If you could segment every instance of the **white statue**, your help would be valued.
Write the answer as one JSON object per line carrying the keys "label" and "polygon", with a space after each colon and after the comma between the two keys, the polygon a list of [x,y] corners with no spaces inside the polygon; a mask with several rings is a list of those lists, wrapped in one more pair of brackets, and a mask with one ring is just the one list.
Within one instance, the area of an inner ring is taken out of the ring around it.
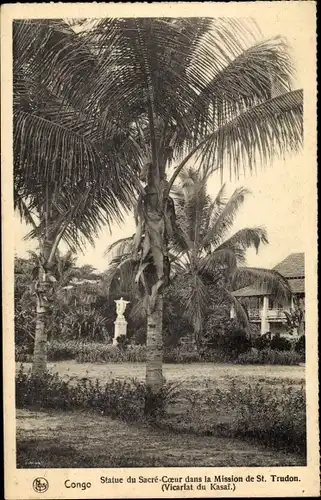
{"label": "white statue", "polygon": [[124,314],[127,304],[131,303],[128,301],[123,300],[122,296],[119,300],[115,300],[116,306],[117,318],[124,318]]}

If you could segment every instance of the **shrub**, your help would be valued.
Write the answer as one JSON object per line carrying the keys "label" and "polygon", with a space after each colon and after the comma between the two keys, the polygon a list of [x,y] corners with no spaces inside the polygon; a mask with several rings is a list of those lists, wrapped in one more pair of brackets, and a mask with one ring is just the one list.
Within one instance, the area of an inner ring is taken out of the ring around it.
{"label": "shrub", "polygon": [[[79,342],[71,341],[57,342],[59,341],[50,341],[47,345],[47,355],[48,361],[63,361],[77,358],[76,357],[79,349],[80,344]],[[33,345],[30,349],[30,346],[23,346],[15,345],[15,358],[17,362],[31,362],[33,354]]]}
{"label": "shrub", "polygon": [[73,341],[68,341],[62,342],[52,341],[48,343],[47,351],[48,361],[62,361],[66,360],[75,359],[80,343]]}
{"label": "shrub", "polygon": [[180,395],[179,387],[181,386],[181,383],[174,383],[171,382],[164,384],[160,390],[156,395],[151,393],[149,389],[146,387],[145,400],[145,414],[147,415],[155,421],[161,419],[165,417],[166,411],[169,405],[174,404],[178,399]]}
{"label": "shrub", "polygon": [[[209,349],[208,346],[204,347],[200,351],[196,351],[193,346],[185,343],[178,347],[165,349],[163,359],[165,363],[191,363],[202,362],[223,363],[234,362],[244,364],[270,364],[295,365],[304,360],[304,354],[296,346],[294,351],[280,351],[267,348],[260,351],[255,350],[244,352],[240,354],[236,357],[235,351],[230,352],[227,348],[227,343],[224,349]],[[47,353],[49,362],[64,361],[74,359],[80,363],[146,363],[146,346],[140,345],[129,345],[124,348],[105,343],[66,341],[64,342],[52,341],[48,342]],[[32,351],[29,346],[21,346],[15,345],[15,356],[17,362],[32,362]]]}
{"label": "shrub", "polygon": [[18,362],[31,362],[32,360],[32,356],[33,346],[28,345],[21,345],[15,344],[15,361]]}
{"label": "shrub", "polygon": [[125,351],[129,345],[129,339],[125,336],[127,335],[120,335],[117,339],[117,346],[120,350]]}
{"label": "shrub", "polygon": [[80,344],[76,356],[76,361],[81,363],[84,362],[100,363],[111,362],[146,362],[146,346],[130,346],[125,350],[120,349],[119,347],[108,344],[86,343],[88,344]]}
{"label": "shrub", "polygon": [[223,345],[223,350],[225,353],[229,353],[232,358],[237,358],[240,354],[245,353],[251,348],[251,343],[247,336],[246,332],[243,330],[238,328],[234,328],[231,332],[226,338],[226,340]]}
{"label": "shrub", "polygon": [[302,455],[306,455],[306,407],[304,386],[298,388],[284,385],[276,385],[272,387],[259,383],[250,385],[233,378],[225,389],[207,387],[202,391],[181,391],[185,399],[185,404],[180,401],[180,405],[185,407],[185,412],[168,414],[166,419],[162,419],[158,424],[162,428],[176,432],[200,435],[218,435],[230,438],[235,437],[250,439],[260,442],[270,447],[298,453]]}
{"label": "shrub", "polygon": [[257,336],[253,341],[253,347],[259,350],[268,349],[270,348],[271,338],[271,334],[269,333],[265,333],[265,334]]}
{"label": "shrub", "polygon": [[164,351],[163,359],[165,363],[187,363],[198,362],[202,361],[200,353],[195,350],[193,345],[183,344],[180,346],[172,349],[168,349]]}
{"label": "shrub", "polygon": [[225,361],[231,361],[237,358],[239,354],[243,353],[247,351],[251,348],[251,342],[246,333],[243,329],[238,328],[235,324],[234,320],[229,320],[229,322],[225,324],[225,327],[230,326],[225,332],[217,334],[212,336],[210,340],[205,339],[204,352],[206,352],[209,348],[212,352],[215,351],[218,353],[218,357]]}
{"label": "shrub", "polygon": [[239,355],[237,359],[236,358],[236,363],[245,364],[254,364],[291,365],[298,365],[302,359],[298,353],[291,351],[281,351],[269,349],[264,349],[260,351],[258,350],[253,350]]}
{"label": "shrub", "polygon": [[[66,379],[60,378],[58,374],[47,371],[41,378],[35,377],[30,371],[25,372],[22,364],[16,376],[16,408],[50,408],[67,410],[84,409],[90,409],[112,417],[117,417],[127,421],[138,421],[145,418],[145,402],[148,395],[145,383],[135,379],[123,380],[114,379],[102,385],[98,379],[94,381],[86,378],[80,379],[73,377]],[[168,405],[176,401],[180,384],[174,383],[165,383],[153,402],[153,418],[164,417]]]}
{"label": "shrub", "polygon": [[280,336],[280,334],[276,334],[271,340],[270,347],[272,349],[280,351],[290,351],[291,349],[291,342],[288,340]]}
{"label": "shrub", "polygon": [[232,416],[225,429],[231,434],[238,436],[247,436],[263,442],[268,445],[279,448],[283,448],[305,454],[306,450],[306,412],[305,390],[303,386],[298,389],[290,386],[282,386],[277,389],[268,388],[259,384],[244,386],[232,379],[228,391],[222,391],[218,389],[206,399],[206,404],[216,412],[220,408]]}
{"label": "shrub", "polygon": [[302,337],[301,335],[297,341],[296,340],[295,347],[295,351],[300,354],[305,355],[305,337],[303,334]]}
{"label": "shrub", "polygon": [[143,417],[145,396],[146,392],[144,383],[137,381],[133,379],[129,381],[113,380],[102,386],[98,380],[94,381],[87,379],[75,380],[71,378],[67,380],[62,379],[56,374],[48,372],[40,378],[34,377],[31,372],[24,372],[22,366],[16,377],[16,404],[17,408],[31,407],[50,408],[69,410],[83,408],[88,408],[96,410],[103,414],[120,418],[124,420],[138,420]]}

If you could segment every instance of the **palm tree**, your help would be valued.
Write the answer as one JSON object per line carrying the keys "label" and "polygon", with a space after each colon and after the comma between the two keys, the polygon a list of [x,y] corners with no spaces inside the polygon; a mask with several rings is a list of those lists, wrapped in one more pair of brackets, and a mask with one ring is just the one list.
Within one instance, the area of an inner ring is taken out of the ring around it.
{"label": "palm tree", "polygon": [[[109,58],[108,76],[93,84],[92,91],[107,123],[115,116],[121,115],[123,122],[129,122],[132,137],[141,148],[141,157],[146,159],[141,174],[142,188],[135,215],[137,230],[134,242],[133,256],[137,263],[137,278],[144,288],[148,303],[146,381],[151,393],[156,395],[162,386],[162,318],[163,300],[162,291],[168,282],[169,268],[168,242],[172,235],[175,221],[174,206],[168,195],[177,177],[189,160],[199,160],[201,169],[208,174],[214,171],[227,169],[237,174],[240,168],[256,169],[259,164],[270,163],[274,157],[300,148],[302,141],[303,94],[301,90],[291,90],[292,64],[285,41],[279,37],[263,41],[255,23],[248,19],[170,18],[100,19],[86,35],[88,40],[99,52],[103,62]],[[176,165],[172,176],[166,180],[171,165]]]}
{"label": "palm tree", "polygon": [[263,287],[280,301],[288,299],[291,293],[287,281],[276,271],[260,268],[254,268],[246,267],[246,250],[252,247],[258,252],[260,245],[268,243],[266,230],[262,227],[244,228],[230,234],[238,212],[249,193],[246,188],[239,188],[227,199],[225,195],[225,184],[221,187],[214,200],[206,192],[206,177],[202,177],[195,169],[191,168],[181,172],[181,187],[175,190],[176,198],[176,212],[179,231],[174,238],[172,252],[173,257],[171,266],[174,274],[178,276],[181,285],[178,290],[179,297],[194,328],[195,340],[197,347],[201,342],[201,335],[204,321],[211,298],[211,289],[231,303],[235,310],[238,320],[249,331],[250,327],[247,315],[241,304],[233,297],[232,290],[255,283]]}
{"label": "palm tree", "polygon": [[115,119],[108,126],[101,119],[99,112],[91,96],[90,78],[99,78],[102,69],[97,58],[80,34],[75,32],[64,20],[15,20],[13,24],[14,160],[14,193],[15,207],[32,229],[26,237],[38,240],[39,250],[37,272],[34,276],[37,299],[37,313],[33,369],[34,374],[41,375],[46,368],[46,350],[50,292],[55,256],[60,243],[63,239],[72,251],[81,250],[86,241],[93,242],[100,226],[122,220],[123,210],[132,207],[136,172],[139,167],[137,151],[131,138],[126,136]]}
{"label": "palm tree", "polygon": [[[200,347],[202,330],[213,292],[234,307],[239,323],[249,331],[251,327],[244,307],[232,294],[232,290],[255,283],[260,285],[280,301],[288,299],[291,292],[287,281],[277,272],[269,269],[246,267],[246,251],[253,246],[258,251],[261,245],[268,243],[266,230],[262,227],[244,228],[233,234],[231,231],[237,214],[250,192],[244,188],[239,188],[227,199],[225,185],[221,187],[214,200],[206,192],[206,177],[200,175],[195,168],[182,170],[180,176],[181,186],[174,186],[173,195],[175,201],[177,225],[169,246],[169,254],[170,280],[173,285],[172,292],[182,305],[187,317],[194,329],[194,339],[196,346]],[[135,317],[148,313],[148,304],[143,289],[135,288],[135,263],[132,258],[133,241],[134,237],[118,240],[106,250],[112,257],[107,273],[107,288],[114,288],[120,283],[130,293],[135,304],[133,311]]]}

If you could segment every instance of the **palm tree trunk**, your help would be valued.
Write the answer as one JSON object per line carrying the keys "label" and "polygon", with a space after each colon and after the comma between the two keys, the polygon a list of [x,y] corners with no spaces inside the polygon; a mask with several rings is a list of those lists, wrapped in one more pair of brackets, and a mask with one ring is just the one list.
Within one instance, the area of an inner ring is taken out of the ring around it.
{"label": "palm tree trunk", "polygon": [[[48,278],[46,270],[40,265],[36,293],[37,297],[36,308],[36,320],[35,335],[33,359],[32,370],[33,375],[40,377],[47,371],[47,348],[49,317],[50,311],[48,301],[48,294],[50,283],[47,278]],[[47,263],[51,247],[49,241],[45,241],[41,248],[40,254],[41,254],[45,262]]]}
{"label": "palm tree trunk", "polygon": [[33,375],[38,377],[44,374],[47,368],[47,330],[49,310],[48,305],[43,303],[42,297],[37,296],[36,317],[35,337],[32,370]]}
{"label": "palm tree trunk", "polygon": [[158,405],[158,396],[163,384],[162,364],[163,352],[162,326],[163,318],[163,296],[161,292],[157,296],[153,311],[148,311],[147,320],[147,338],[146,345],[147,349],[146,356],[146,382],[147,392],[145,404],[145,413],[149,415],[153,415],[157,409]]}

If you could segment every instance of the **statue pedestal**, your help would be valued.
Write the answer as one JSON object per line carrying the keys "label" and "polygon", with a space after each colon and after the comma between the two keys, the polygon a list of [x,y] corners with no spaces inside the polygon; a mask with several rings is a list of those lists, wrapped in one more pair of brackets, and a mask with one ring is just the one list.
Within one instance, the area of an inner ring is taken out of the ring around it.
{"label": "statue pedestal", "polygon": [[126,318],[117,318],[115,322],[114,323],[115,327],[114,328],[114,334],[113,345],[118,345],[117,340],[118,337],[122,335],[125,335],[126,337],[127,329],[127,321],[124,319]]}

